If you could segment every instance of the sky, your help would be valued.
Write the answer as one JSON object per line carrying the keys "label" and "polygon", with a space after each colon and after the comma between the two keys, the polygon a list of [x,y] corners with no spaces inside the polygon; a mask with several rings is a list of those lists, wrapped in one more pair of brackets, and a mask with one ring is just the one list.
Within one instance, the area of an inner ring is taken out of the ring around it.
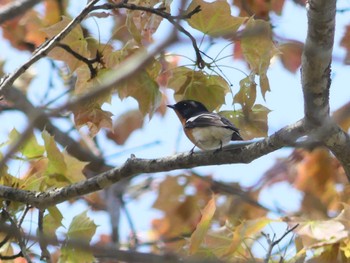
{"label": "sky", "polygon": [[[192,145],[184,135],[179,122],[173,111],[168,111],[164,118],[156,116],[146,121],[143,128],[134,132],[123,147],[115,147],[112,142],[105,140],[100,140],[105,157],[119,152],[119,155],[107,159],[111,165],[120,165],[128,158],[131,152],[126,150],[148,144],[153,145],[133,152],[137,157],[146,158],[154,158],[167,156],[179,152],[185,152],[191,149]],[[268,117],[270,135],[281,128],[298,120],[303,117],[303,100],[300,77],[300,73],[293,74],[283,69],[281,63],[278,59],[274,59],[268,73],[271,88],[272,92],[268,93],[264,102],[262,98],[258,98],[258,102],[264,104],[272,111]],[[291,148],[285,148],[258,159],[249,164],[238,164],[195,168],[194,170],[203,174],[213,174],[214,179],[226,182],[238,182],[244,186],[249,186],[255,183],[267,169],[271,167],[277,158],[289,156]],[[274,15],[272,20],[275,27],[274,31],[281,37],[303,41],[305,40],[307,22],[305,9],[295,5],[290,1],[286,1],[281,17]],[[350,83],[349,68],[341,63],[346,51],[342,48],[335,48],[334,53],[334,62],[332,66],[332,85],[330,99],[332,112],[350,100],[350,93],[345,93],[344,83]],[[264,190],[261,195],[261,202],[267,206],[272,207],[276,205],[290,211],[297,210],[301,197],[300,193],[286,184],[281,183]],[[153,193],[146,193],[137,200],[129,203],[127,206],[138,230],[146,234],[150,227],[149,223],[152,218],[160,216],[160,212],[150,208],[156,197]],[[48,60],[43,60],[34,65],[32,70],[38,74],[30,87],[32,103],[38,104],[43,95],[42,83],[48,83],[48,77],[50,68]],[[0,49],[6,51],[0,54],[0,58],[7,61],[5,66],[6,72],[11,72],[29,58],[30,54],[25,52],[19,53],[11,48],[7,41],[0,38]],[[138,108],[135,99],[129,98],[121,102],[117,98],[113,98],[111,105],[105,104],[104,109],[112,112],[116,117],[131,109]],[[100,19],[98,29],[95,22],[91,21],[86,24],[96,35],[100,35],[101,42],[108,41],[110,29],[110,21],[106,19]],[[13,127],[21,131],[25,128],[26,119],[23,114],[17,113],[0,114],[0,123],[13,123]],[[61,211],[74,211],[74,213],[65,213],[65,225],[68,226],[71,219],[86,208],[84,204],[78,202],[74,204],[60,204]],[[335,47],[337,47],[343,33],[344,26],[350,22],[350,18],[347,13],[337,15],[337,29],[335,39]],[[107,216],[102,212],[92,214],[99,226],[98,233],[105,233],[110,230]],[[229,77],[233,84],[233,89],[237,89],[239,81],[243,78],[242,73],[236,70],[222,68],[225,75]],[[191,53],[189,45],[174,45],[169,49],[174,53]],[[226,58],[224,62],[248,73],[246,64]],[[9,125],[3,125],[0,131],[0,142],[6,141],[9,131],[13,128]],[[124,240],[128,236],[130,229],[123,215],[121,221],[121,232]],[[83,6],[86,1],[71,1],[75,3],[70,8],[70,14],[75,15]],[[208,50],[208,55],[214,57],[224,46],[219,43]],[[226,104],[221,110],[232,110],[232,97],[228,94]],[[62,83],[56,80],[55,84],[60,87],[49,96],[55,97],[63,90]],[[152,176],[155,180],[154,188],[166,173],[160,173]],[[169,27],[163,26],[156,35],[156,39],[161,38]],[[132,180],[134,184],[146,179],[150,175],[142,175]],[[56,120],[56,124],[68,130],[70,126],[66,122]],[[14,165],[9,168],[14,172],[20,173],[20,169],[25,171],[25,165],[20,168]],[[347,7],[348,1],[340,0],[337,7]],[[276,226],[273,231],[283,233],[285,226]],[[232,51],[232,47],[224,50],[223,55],[228,54]],[[255,252],[264,254],[263,250],[257,248]],[[172,174],[178,174],[186,170],[173,172]],[[185,64],[189,61],[180,61]]]}

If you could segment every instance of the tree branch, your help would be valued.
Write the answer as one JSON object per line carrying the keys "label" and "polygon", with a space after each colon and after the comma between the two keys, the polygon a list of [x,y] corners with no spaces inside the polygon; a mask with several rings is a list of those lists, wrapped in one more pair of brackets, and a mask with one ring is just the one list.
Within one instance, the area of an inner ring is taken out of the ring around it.
{"label": "tree branch", "polygon": [[9,20],[11,20],[15,18],[20,15],[24,14],[24,13],[35,5],[43,1],[44,0],[20,0],[18,1],[13,1],[6,5],[1,8],[0,9],[0,25]]}
{"label": "tree branch", "polygon": [[211,151],[195,153],[194,154],[184,153],[172,156],[156,159],[140,159],[133,156],[126,161],[122,166],[110,170],[94,177],[66,187],[40,192],[27,191],[5,186],[0,186],[0,197],[7,200],[16,201],[29,204],[42,209],[65,201],[74,198],[103,189],[123,179],[130,178],[139,174],[146,173],[155,173],[196,167],[200,166],[226,164],[241,163],[248,163],[258,158],[292,143],[298,138],[304,135],[305,131],[303,121],[300,121],[295,124],[285,127],[269,137],[261,141],[249,145],[241,149],[225,149],[215,154]]}
{"label": "tree branch", "polygon": [[91,0],[86,6],[75,19],[74,19],[58,34],[54,37],[45,42],[33,52],[33,54],[31,58],[12,74],[3,78],[0,84],[0,95],[3,95],[4,90],[11,88],[15,80],[22,74],[32,65],[43,57],[47,55],[49,51],[50,51],[63,39],[68,35],[71,30],[85,18],[90,12],[93,7],[99,0]]}
{"label": "tree branch", "polygon": [[329,118],[329,91],[331,82],[330,75],[331,71],[330,67],[332,58],[332,52],[334,40],[336,1],[334,0],[310,0],[308,7],[308,31],[303,53],[302,56],[302,86],[304,95],[305,115],[306,124],[312,126],[317,127],[322,126],[324,120]]}

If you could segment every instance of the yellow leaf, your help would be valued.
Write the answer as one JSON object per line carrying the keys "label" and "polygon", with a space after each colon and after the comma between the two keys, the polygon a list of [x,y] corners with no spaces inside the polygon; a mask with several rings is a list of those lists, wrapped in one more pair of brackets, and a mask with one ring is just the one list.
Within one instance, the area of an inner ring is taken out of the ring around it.
{"label": "yellow leaf", "polygon": [[202,215],[201,219],[197,226],[195,230],[192,234],[190,240],[189,249],[189,253],[192,254],[196,253],[202,242],[210,226],[210,223],[214,215],[216,208],[216,200],[215,196],[213,196],[201,213]]}
{"label": "yellow leaf", "polygon": [[186,20],[190,26],[204,33],[214,37],[220,36],[231,35],[235,34],[238,29],[248,18],[246,17],[235,17],[231,15],[231,6],[225,1],[220,0],[210,3],[200,0],[193,0],[187,9],[187,13],[191,12],[198,6],[200,5],[201,11],[193,15],[190,19]]}
{"label": "yellow leaf", "polygon": [[346,258],[350,258],[350,241],[348,238],[346,239],[342,242],[341,241],[340,250],[342,250]]}

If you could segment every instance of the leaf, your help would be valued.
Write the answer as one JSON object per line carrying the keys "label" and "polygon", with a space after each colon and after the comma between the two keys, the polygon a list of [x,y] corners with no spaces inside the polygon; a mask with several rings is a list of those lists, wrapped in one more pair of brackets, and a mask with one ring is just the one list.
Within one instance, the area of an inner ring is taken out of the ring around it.
{"label": "leaf", "polygon": [[[86,40],[82,29],[79,24],[74,27],[72,31],[61,41],[61,43],[67,45],[74,51],[80,55],[86,58],[90,58],[90,53],[88,49],[88,45]],[[52,58],[58,60],[64,61],[69,67],[73,73],[79,66],[83,65],[82,61],[76,58],[60,47],[57,47],[50,51],[48,55]],[[71,21],[71,19],[67,17],[63,17],[61,21],[49,27],[42,30],[46,33],[48,37],[53,37],[60,33]]]}
{"label": "leaf", "polygon": [[92,237],[95,233],[97,226],[87,215],[87,211],[85,211],[80,214],[74,217],[68,229],[67,236],[68,239],[71,239],[84,240],[84,242],[90,242]]}
{"label": "leaf", "polygon": [[240,129],[240,132],[244,139],[246,140],[258,137],[266,137],[268,130],[267,120],[267,116],[270,110],[264,106],[259,104],[255,104],[250,111],[244,114],[242,110],[230,111],[222,111],[218,113],[222,115],[227,118]]}
{"label": "leaf", "polygon": [[260,87],[264,100],[266,92],[270,90],[268,79],[266,74],[269,66],[271,58],[280,52],[275,46],[272,40],[272,33],[270,23],[262,20],[257,20],[250,18],[246,25],[241,42],[241,46],[243,54],[251,69],[253,73],[260,76]]}
{"label": "leaf", "polygon": [[[149,12],[140,11],[136,10],[127,11],[126,25],[131,35],[132,35],[136,42],[145,45],[153,42],[153,35],[157,30],[159,26],[163,19],[162,17],[156,14]],[[170,12],[170,7],[171,1],[162,1],[162,5],[161,5],[156,8],[164,8],[164,12]],[[159,4],[159,0],[148,0],[143,4],[151,7]]]}
{"label": "leaf", "polygon": [[350,126],[350,102],[347,103],[338,109],[334,112],[333,111],[332,117],[337,124],[340,125],[343,130],[347,132],[349,130]]}
{"label": "leaf", "polygon": [[34,10],[28,10],[24,15],[17,17],[5,22],[2,26],[2,31],[3,37],[10,41],[11,45],[15,48],[21,50],[25,50],[34,51],[34,49],[45,41],[45,34],[39,30],[44,26],[42,22],[39,18],[39,13]]}
{"label": "leaf", "polygon": [[65,173],[65,177],[69,183],[75,183],[86,179],[85,174],[84,176],[83,170],[88,163],[89,162],[83,162],[73,157],[66,152],[63,152],[64,160],[68,168],[66,175]]}
{"label": "leaf", "polygon": [[50,135],[47,131],[43,131],[42,133],[42,137],[44,141],[46,151],[48,160],[49,160],[47,169],[46,174],[50,176],[62,175],[66,174],[67,170],[67,166],[64,160],[63,154],[60,151],[57,146],[53,136]]}
{"label": "leaf", "polygon": [[245,112],[250,111],[254,104],[256,99],[256,83],[249,78],[251,77],[246,77],[240,81],[240,90],[234,97],[234,103],[238,103],[241,104],[244,113]]}
{"label": "leaf", "polygon": [[216,75],[209,75],[203,71],[196,71],[189,69],[185,67],[178,67],[171,71],[172,75],[169,79],[167,86],[175,91],[175,100],[178,101],[188,99],[196,100],[201,102],[211,111],[220,108],[225,102],[225,95],[230,91],[229,86],[227,82],[221,77]]}
{"label": "leaf", "polygon": [[[311,151],[305,151],[303,156],[303,160],[297,167],[298,175],[294,184],[296,188],[306,193],[311,193],[314,195],[319,196],[326,193],[327,182],[333,179],[335,168],[334,163],[330,154],[329,150],[324,148],[319,147]],[[321,197],[317,199],[322,199]]]}
{"label": "leaf", "polygon": [[245,241],[246,238],[252,239],[257,236],[261,235],[261,230],[267,225],[272,222],[272,220],[264,217],[262,218],[244,221],[234,228],[233,235],[230,245],[228,247],[225,252],[225,255],[233,254],[235,251],[245,249],[243,248]]}
{"label": "leaf", "polygon": [[345,28],[345,32],[341,40],[340,45],[346,49],[346,55],[344,61],[345,64],[349,65],[350,63],[350,25],[347,25]]}
{"label": "leaf", "polygon": [[283,66],[289,71],[295,74],[300,67],[301,65],[301,57],[303,50],[304,44],[301,42],[296,41],[293,41],[279,45],[279,49],[281,52],[280,56]]}
{"label": "leaf", "polygon": [[349,239],[345,239],[341,244],[340,249],[344,253],[345,257],[349,259],[350,257],[350,241]]}
{"label": "leaf", "polygon": [[44,2],[45,8],[45,15],[44,20],[46,25],[52,25],[59,22],[61,18],[61,7],[63,11],[66,7],[67,9],[67,3],[64,1],[58,2],[55,0],[47,0]]}
{"label": "leaf", "polygon": [[241,16],[245,16],[253,14],[257,17],[264,20],[269,21],[271,13],[271,11],[274,11],[277,15],[281,15],[283,8],[285,0],[273,0],[266,2],[268,1],[260,0],[245,0],[244,2],[240,1],[234,1],[234,5],[238,7],[240,11],[239,15]]}
{"label": "leaf", "polygon": [[202,243],[205,236],[210,226],[211,221],[214,215],[216,208],[216,199],[214,195],[212,198],[205,207],[201,213],[202,215],[201,219],[197,226],[195,230],[192,234],[190,239],[189,248],[189,253],[192,254],[196,253],[196,252]]}
{"label": "leaf", "polygon": [[173,209],[169,205],[170,202],[173,205],[179,203],[179,196],[183,194],[184,192],[184,186],[180,185],[179,186],[178,177],[172,176],[168,176],[159,184],[158,191],[158,196],[153,205],[152,206],[153,208],[158,209],[165,212],[169,211],[169,209]]}
{"label": "leaf", "polygon": [[112,113],[102,110],[98,103],[85,103],[74,110],[74,120],[77,130],[86,125],[89,128],[90,136],[94,137],[102,128],[112,129],[112,118],[111,120]]}
{"label": "leaf", "polygon": [[[37,158],[43,156],[45,149],[43,146],[39,145],[34,135],[32,134],[31,134],[24,144],[21,147],[19,151],[26,157],[29,159]],[[10,133],[9,135],[10,141],[15,141],[21,136],[19,132],[15,129],[13,129]]]}
{"label": "leaf", "polygon": [[107,137],[115,142],[119,145],[123,145],[128,138],[132,133],[134,131],[142,127],[143,125],[144,119],[140,111],[136,110],[132,110],[125,113],[120,116],[114,124],[113,126],[113,130],[107,133]]}
{"label": "leaf", "polygon": [[223,36],[228,35],[234,35],[238,29],[248,18],[246,17],[235,17],[231,15],[231,8],[227,1],[217,1],[210,3],[200,0],[192,0],[192,1],[187,10],[186,13],[193,11],[199,5],[201,10],[199,13],[194,14],[191,18],[186,20],[190,26],[200,31],[213,37]]}
{"label": "leaf", "polygon": [[50,185],[54,185],[58,188],[60,183],[63,186],[69,183],[74,183],[86,179],[82,172],[83,169],[87,163],[86,162],[82,162],[64,152],[62,153],[58,148],[55,141],[54,142],[54,137],[50,135],[47,131],[43,131],[42,136],[44,140],[48,161],[47,168],[45,172],[47,178],[46,183]]}
{"label": "leaf", "polygon": [[80,242],[85,245],[88,245],[96,231],[97,226],[94,222],[87,217],[87,211],[84,212],[74,217],[69,227],[67,234],[65,245],[62,247],[59,262],[96,262],[94,257],[92,251],[77,249],[79,248],[73,248],[69,246],[69,241],[74,240]]}

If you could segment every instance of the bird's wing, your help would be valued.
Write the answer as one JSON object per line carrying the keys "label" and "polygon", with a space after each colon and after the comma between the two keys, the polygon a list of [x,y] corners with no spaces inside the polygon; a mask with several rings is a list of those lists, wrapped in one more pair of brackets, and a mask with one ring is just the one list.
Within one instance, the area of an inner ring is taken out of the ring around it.
{"label": "bird's wing", "polygon": [[240,135],[239,133],[239,129],[232,124],[229,120],[215,113],[202,113],[188,119],[185,124],[185,128],[191,129],[192,128],[205,127],[212,126],[221,127],[229,129],[233,131],[232,138],[232,140],[243,140]]}
{"label": "bird's wing", "polygon": [[189,128],[202,127],[212,126],[228,128],[234,130],[238,130],[229,120],[215,113],[202,113],[188,119],[185,124],[185,128]]}

